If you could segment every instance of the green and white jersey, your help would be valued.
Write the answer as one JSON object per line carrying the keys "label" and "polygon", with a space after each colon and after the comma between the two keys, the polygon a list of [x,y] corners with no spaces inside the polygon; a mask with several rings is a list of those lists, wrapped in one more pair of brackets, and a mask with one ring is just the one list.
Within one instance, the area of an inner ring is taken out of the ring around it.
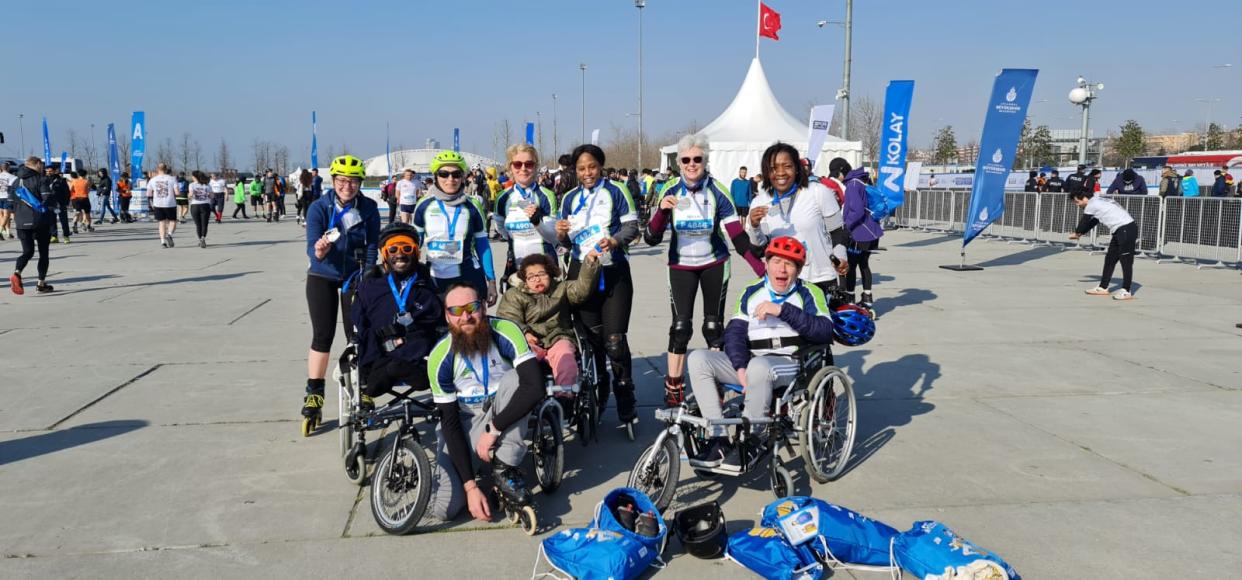
{"label": "green and white jersey", "polygon": [[523,362],[534,357],[520,328],[514,323],[504,319],[488,317],[487,321],[491,328],[491,346],[485,360],[483,356],[465,357],[452,352],[452,334],[446,334],[434,347],[428,358],[428,374],[434,401],[438,403],[448,403],[457,401],[469,404],[481,403],[495,394],[502,376]]}

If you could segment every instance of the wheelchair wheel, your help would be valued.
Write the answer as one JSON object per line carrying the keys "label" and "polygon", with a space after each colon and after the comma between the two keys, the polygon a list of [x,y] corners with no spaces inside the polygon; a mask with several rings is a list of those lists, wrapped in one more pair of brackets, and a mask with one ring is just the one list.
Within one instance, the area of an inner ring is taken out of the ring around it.
{"label": "wheelchair wheel", "polygon": [[675,494],[678,483],[680,464],[680,451],[672,436],[664,438],[660,445],[653,444],[644,451],[633,468],[628,479],[628,486],[646,493],[661,513],[669,507]]}
{"label": "wheelchair wheel", "polygon": [[432,482],[434,476],[424,448],[410,435],[402,433],[381,460],[375,471],[371,487],[371,509],[376,523],[387,533],[401,535],[411,532],[421,520],[430,498]]}
{"label": "wheelchair wheel", "polygon": [[793,494],[794,488],[792,474],[786,467],[774,463],[770,475],[772,491],[777,499],[788,497]]}
{"label": "wheelchair wheel", "polygon": [[831,366],[819,370],[809,383],[809,401],[803,410],[799,427],[799,445],[809,475],[819,484],[834,480],[842,474],[848,463],[854,441],[856,428],[856,401],[851,381],[839,367]]}
{"label": "wheelchair wheel", "polygon": [[584,383],[584,387],[580,389],[577,399],[577,410],[575,420],[577,434],[582,445],[586,446],[591,440],[598,441],[598,435],[599,411],[597,405],[597,394],[593,383]]}
{"label": "wheelchair wheel", "polygon": [[361,441],[354,444],[346,454],[344,460],[345,471],[348,481],[360,486],[365,482],[366,476],[366,452],[365,447]]}
{"label": "wheelchair wheel", "polygon": [[345,375],[339,379],[337,394],[338,418],[338,436],[341,455],[345,457],[349,452],[353,444],[354,436],[352,422],[353,403],[351,394],[352,390],[348,384],[348,379]]}
{"label": "wheelchair wheel", "polygon": [[564,465],[564,448],[561,427],[553,405],[544,405],[540,409],[531,444],[531,455],[534,465],[536,477],[543,493],[552,493],[558,488],[562,480]]}
{"label": "wheelchair wheel", "polygon": [[530,536],[534,536],[538,530],[538,520],[537,515],[533,507],[529,506],[522,506],[516,513],[517,519],[524,533]]}

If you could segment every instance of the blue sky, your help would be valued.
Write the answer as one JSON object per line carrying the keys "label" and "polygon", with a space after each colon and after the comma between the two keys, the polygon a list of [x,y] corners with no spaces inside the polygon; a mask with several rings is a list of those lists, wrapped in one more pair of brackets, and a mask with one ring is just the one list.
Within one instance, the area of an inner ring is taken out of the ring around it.
{"label": "blue sky", "polygon": [[[37,52],[40,63],[56,63],[52,71],[11,74],[0,89],[0,129],[9,138],[0,155],[18,154],[18,113],[24,114],[27,149],[39,149],[38,117],[48,116],[54,149],[64,149],[66,128],[86,133],[94,122],[99,142],[108,121],[127,127],[131,110],[146,110],[151,140],[191,133],[209,153],[225,138],[238,158],[247,159],[254,139],[284,143],[297,160],[308,154],[310,110],[318,110],[321,154],[332,144],[365,156],[383,153],[385,122],[391,123],[393,145],[419,146],[430,136],[449,146],[453,127],[462,127],[463,148],[489,155],[497,122],[510,119],[516,140],[523,122],[542,114],[546,147],[551,148],[553,93],[557,93],[561,150],[579,139],[581,98],[579,62],[586,62],[586,129],[634,125],[637,108],[637,11],[631,0],[290,2],[221,0],[206,2],[90,1],[6,6],[6,21],[55,18],[41,27],[9,26],[0,39],[0,50],[18,70]],[[917,81],[911,123],[913,146],[927,147],[936,128],[951,123],[961,143],[978,137],[992,77],[1003,66],[1041,69],[1031,110],[1035,124],[1077,129],[1079,112],[1065,98],[1078,74],[1107,85],[1093,108],[1093,128],[1108,130],[1133,117],[1151,132],[1190,130],[1203,123],[1209,109],[1196,98],[1221,98],[1212,107],[1212,119],[1233,128],[1242,120],[1242,37],[1237,31],[1238,0],[1200,0],[1174,7],[1152,1],[1044,1],[1026,14],[1013,2],[967,0],[951,2],[857,0],[855,8],[853,94],[880,99],[887,80],[909,78]],[[643,14],[646,132],[653,137],[709,122],[730,102],[753,56],[756,3],[744,0],[649,0]],[[828,103],[841,83],[842,29],[815,27],[817,19],[842,20],[845,0],[769,0],[784,20],[779,42],[763,39],[761,57],[774,90],[788,111],[805,119],[810,103]]]}

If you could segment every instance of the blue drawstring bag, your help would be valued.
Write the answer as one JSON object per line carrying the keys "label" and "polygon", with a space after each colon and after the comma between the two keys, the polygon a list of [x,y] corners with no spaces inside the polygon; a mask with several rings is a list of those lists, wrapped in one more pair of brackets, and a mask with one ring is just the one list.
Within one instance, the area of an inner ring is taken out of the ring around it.
{"label": "blue drawstring bag", "polygon": [[778,529],[770,527],[756,527],[731,534],[728,540],[725,557],[736,562],[751,571],[766,579],[795,580],[817,580],[822,577],[824,569],[804,547],[795,547],[786,540]]}
{"label": "blue drawstring bag", "polygon": [[22,185],[17,185],[15,191],[15,192],[20,200],[25,203],[37,214],[44,214],[45,208],[38,196],[31,193],[27,188]]}
{"label": "blue drawstring bag", "polygon": [[[667,527],[659,511],[647,495],[635,489],[623,487],[610,491],[596,508],[595,516],[589,528],[568,529],[545,539],[541,544],[540,553],[554,569],[570,578],[581,580],[623,580],[635,578],[657,561],[668,533]],[[636,513],[653,513],[659,529],[657,536],[647,536],[628,530],[617,521],[612,509],[626,497],[633,502]],[[536,574],[531,577],[549,576],[558,577],[553,572]]]}
{"label": "blue drawstring bag", "polygon": [[766,506],[762,513],[761,525],[779,529],[781,519],[808,507],[818,508],[818,526],[817,535],[824,541],[806,545],[818,551],[824,559],[850,564],[888,568],[892,566],[890,547],[893,540],[898,534],[897,530],[881,522],[875,521],[849,509],[809,497],[794,496],[778,500]]}
{"label": "blue drawstring bag", "polygon": [[893,542],[893,552],[896,563],[918,578],[925,580],[939,580],[943,578],[951,578],[967,580],[1020,580],[1018,573],[997,555],[981,548],[956,534],[942,523],[931,520],[915,522],[909,531],[899,533]]}

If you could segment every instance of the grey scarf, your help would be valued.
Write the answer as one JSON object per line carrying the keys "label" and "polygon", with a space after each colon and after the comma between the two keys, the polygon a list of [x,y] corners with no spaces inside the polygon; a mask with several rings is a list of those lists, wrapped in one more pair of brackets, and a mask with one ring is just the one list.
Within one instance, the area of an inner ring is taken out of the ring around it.
{"label": "grey scarf", "polygon": [[442,191],[437,184],[433,183],[429,190],[430,193],[434,198],[443,202],[447,205],[454,206],[460,205],[466,201],[468,197],[464,192],[464,188],[456,194],[449,194]]}

